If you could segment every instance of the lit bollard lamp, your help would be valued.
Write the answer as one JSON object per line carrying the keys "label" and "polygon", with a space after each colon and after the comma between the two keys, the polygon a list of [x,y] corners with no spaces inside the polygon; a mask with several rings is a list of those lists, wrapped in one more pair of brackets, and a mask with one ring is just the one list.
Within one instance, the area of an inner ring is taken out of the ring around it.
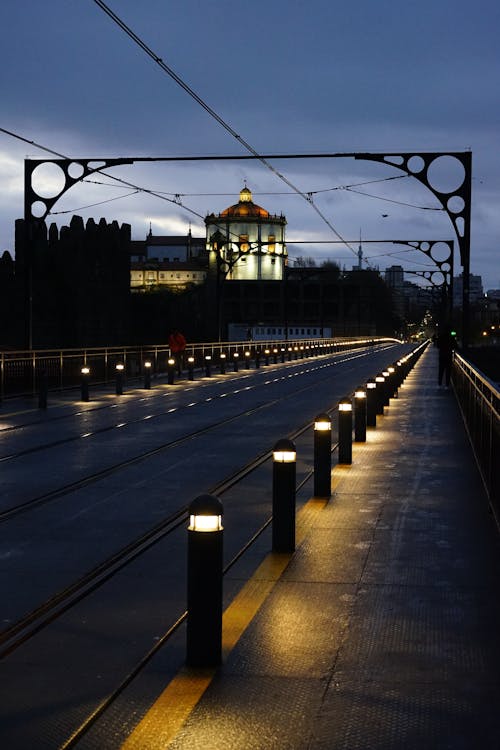
{"label": "lit bollard lamp", "polygon": [[366,423],[367,427],[376,427],[377,401],[377,397],[376,390],[377,386],[374,379],[367,380],[366,389],[367,400],[366,409]]}
{"label": "lit bollard lamp", "polygon": [[378,373],[375,378],[376,386],[376,411],[377,415],[384,415],[385,387],[385,379],[382,373]]}
{"label": "lit bollard lamp", "polygon": [[115,389],[116,395],[123,395],[124,375],[124,366],[122,363],[118,363],[115,368],[116,374],[116,387]]}
{"label": "lit bollard lamp", "polygon": [[339,438],[338,459],[339,464],[352,464],[352,431],[353,427],[352,420],[352,403],[350,398],[347,397],[340,400],[338,405],[339,413],[339,421],[338,434]]}
{"label": "lit bollard lamp", "polygon": [[39,378],[38,391],[38,408],[43,409],[47,409],[48,399],[48,379],[47,372],[45,369],[41,371]]}
{"label": "lit bollard lamp", "polygon": [[285,357],[286,351],[285,347],[281,347],[280,350],[280,359],[281,363],[284,363],[285,361]]}
{"label": "lit bollard lamp", "polygon": [[188,372],[188,379],[191,381],[195,380],[194,379],[194,364],[195,360],[193,355],[189,356],[187,360]]}
{"label": "lit bollard lamp", "polygon": [[85,402],[89,402],[89,383],[90,369],[87,365],[83,365],[81,369],[81,401]]}
{"label": "lit bollard lamp", "polygon": [[174,384],[176,363],[175,359],[171,357],[167,361],[167,384],[170,385]]}
{"label": "lit bollard lamp", "polygon": [[255,368],[258,369],[260,368],[260,363],[261,351],[258,349],[256,349],[255,352]]}
{"label": "lit bollard lamp", "polygon": [[292,355],[293,349],[292,347],[288,347],[288,361],[291,361],[292,359]]}
{"label": "lit bollard lamp", "polygon": [[150,360],[146,360],[145,362],[144,360],[144,389],[151,389],[151,373],[152,363]]}
{"label": "lit bollard lamp", "polygon": [[211,362],[212,358],[211,355],[206,355],[205,358],[205,376],[209,378],[210,376],[211,378]]}
{"label": "lit bollard lamp", "polygon": [[238,372],[239,367],[238,362],[239,353],[237,352],[235,352],[233,356],[233,368],[234,372]]}
{"label": "lit bollard lamp", "polygon": [[355,390],[354,397],[354,438],[355,442],[366,442],[367,412],[367,389],[361,386]]}
{"label": "lit bollard lamp", "polygon": [[315,417],[314,426],[314,496],[327,498],[331,496],[331,420],[329,414],[323,413]]}
{"label": "lit bollard lamp", "polygon": [[226,372],[226,354],[221,352],[220,357],[220,374],[225,374]]}
{"label": "lit bollard lamp", "polygon": [[270,351],[267,347],[264,351],[264,365],[267,366],[269,365],[269,361]]}
{"label": "lit bollard lamp", "polygon": [[384,383],[383,394],[384,392],[383,402],[384,406],[389,406],[390,398],[390,372],[386,369],[381,372],[384,378]]}
{"label": "lit bollard lamp", "polygon": [[273,350],[273,363],[276,364],[277,364],[278,358],[278,350],[279,349],[275,348]]}
{"label": "lit bollard lamp", "polygon": [[250,364],[251,352],[248,350],[247,349],[244,353],[245,359],[245,367],[246,369],[250,369]]}
{"label": "lit bollard lamp", "polygon": [[295,519],[296,511],[295,506],[296,484],[296,449],[294,443],[286,438],[277,442],[273,450],[273,499],[272,510],[273,514],[272,531],[272,548],[274,552],[289,553],[295,551]]}
{"label": "lit bollard lamp", "polygon": [[389,393],[390,398],[397,398],[397,393],[398,387],[396,373],[396,369],[395,365],[388,365],[387,369],[389,377],[389,383],[388,387]]}
{"label": "lit bollard lamp", "polygon": [[215,495],[203,494],[191,502],[189,509],[187,580],[187,624],[186,663],[193,667],[213,667],[220,664],[222,656],[222,604],[223,552],[223,530],[222,523],[223,507],[221,502]]}

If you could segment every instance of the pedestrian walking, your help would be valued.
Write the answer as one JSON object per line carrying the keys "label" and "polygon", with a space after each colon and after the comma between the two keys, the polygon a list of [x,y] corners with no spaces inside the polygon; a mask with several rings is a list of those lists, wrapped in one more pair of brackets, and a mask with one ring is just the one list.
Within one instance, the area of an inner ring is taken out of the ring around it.
{"label": "pedestrian walking", "polygon": [[175,359],[176,363],[177,374],[180,376],[183,368],[183,356],[186,346],[186,340],[183,334],[175,328],[169,335],[169,345],[171,356]]}
{"label": "pedestrian walking", "polygon": [[446,325],[439,331],[437,339],[437,343],[439,363],[438,368],[438,387],[442,388],[444,379],[445,388],[449,388],[453,353],[455,346],[455,340],[452,334],[450,326]]}

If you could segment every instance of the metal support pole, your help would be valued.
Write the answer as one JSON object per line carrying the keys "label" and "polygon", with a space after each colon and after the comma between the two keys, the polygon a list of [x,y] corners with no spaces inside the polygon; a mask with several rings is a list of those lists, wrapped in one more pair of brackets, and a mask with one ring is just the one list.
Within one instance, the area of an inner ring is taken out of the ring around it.
{"label": "metal support pole", "polygon": [[327,498],[331,496],[331,420],[329,414],[323,413],[316,417],[314,423],[314,496]]}
{"label": "metal support pole", "polygon": [[354,438],[355,442],[366,442],[367,413],[367,393],[364,387],[360,386],[355,390],[354,397]]}
{"label": "metal support pole", "polygon": [[116,365],[116,385],[115,389],[116,395],[123,395],[123,391],[124,369],[124,365],[120,363]]}
{"label": "metal support pole", "polygon": [[206,494],[196,498],[189,507],[190,521],[188,529],[187,600],[187,624],[186,663],[193,667],[213,667],[221,664],[222,652],[222,588],[223,566],[223,532],[222,521],[223,509],[222,504],[217,497]]}
{"label": "metal support pole", "polygon": [[151,361],[145,361],[144,364],[144,389],[151,389],[151,369],[152,365]]}
{"label": "metal support pole", "polygon": [[338,431],[339,439],[338,460],[339,464],[352,464],[352,404],[350,398],[342,398],[339,403],[339,426]]}
{"label": "metal support pole", "polygon": [[89,402],[89,384],[90,368],[85,365],[81,369],[81,401],[85,402]]}
{"label": "metal support pole", "polygon": [[296,449],[294,443],[288,439],[278,440],[273,450],[273,505],[272,548],[274,552],[282,552],[289,553],[295,551],[295,523],[296,467]]}
{"label": "metal support pole", "polygon": [[176,366],[176,362],[174,358],[169,358],[167,362],[167,384],[171,385],[174,384],[175,370]]}

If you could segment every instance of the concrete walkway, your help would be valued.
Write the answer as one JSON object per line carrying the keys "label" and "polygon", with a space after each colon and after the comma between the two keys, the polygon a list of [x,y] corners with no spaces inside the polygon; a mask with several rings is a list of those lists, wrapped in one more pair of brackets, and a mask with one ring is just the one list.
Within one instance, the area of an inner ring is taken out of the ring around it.
{"label": "concrete walkway", "polygon": [[[224,618],[224,664],[214,672],[183,671],[126,741],[125,748],[192,750],[306,750],[434,750],[499,750],[500,744],[500,543],[453,394],[437,388],[437,352],[429,347],[373,429],[369,430],[367,444],[354,444],[352,467],[334,467],[332,499],[327,503],[309,499],[298,515],[297,550],[293,556],[270,555],[230,607]],[[174,734],[166,724],[178,711],[187,691],[193,704],[177,722]]]}

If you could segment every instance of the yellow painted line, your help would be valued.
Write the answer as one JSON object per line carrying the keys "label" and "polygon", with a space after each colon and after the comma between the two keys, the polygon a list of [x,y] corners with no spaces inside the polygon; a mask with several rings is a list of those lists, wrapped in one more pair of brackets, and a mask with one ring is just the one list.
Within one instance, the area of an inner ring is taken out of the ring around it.
{"label": "yellow painted line", "polygon": [[[120,750],[164,750],[177,734],[207,689],[216,673],[216,669],[205,670],[183,667],[172,680],[123,744]],[[269,553],[223,614],[222,631],[222,653],[225,660],[263,604],[282,575],[293,555],[290,554]],[[299,545],[307,534],[316,516],[325,505],[325,501],[313,497],[297,513],[296,541]]]}

